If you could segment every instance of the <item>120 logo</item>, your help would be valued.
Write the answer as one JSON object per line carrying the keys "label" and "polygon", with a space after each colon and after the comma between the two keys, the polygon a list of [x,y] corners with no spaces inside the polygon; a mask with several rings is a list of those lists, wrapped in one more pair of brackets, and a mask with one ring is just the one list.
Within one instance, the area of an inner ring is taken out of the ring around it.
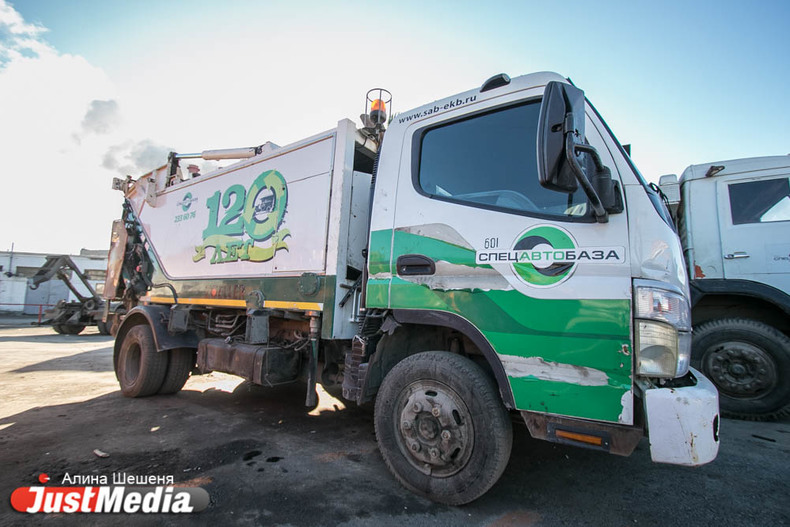
{"label": "120 logo", "polygon": [[286,211],[288,194],[286,180],[277,170],[270,170],[260,174],[247,189],[238,184],[231,185],[223,192],[218,191],[206,200],[206,206],[209,210],[208,226],[203,230],[203,243],[195,248],[194,262],[198,262],[206,258],[206,249],[211,248],[215,249],[210,260],[211,264],[240,261],[264,262],[272,259],[279,249],[289,249],[284,239],[291,235],[288,229],[279,230]]}

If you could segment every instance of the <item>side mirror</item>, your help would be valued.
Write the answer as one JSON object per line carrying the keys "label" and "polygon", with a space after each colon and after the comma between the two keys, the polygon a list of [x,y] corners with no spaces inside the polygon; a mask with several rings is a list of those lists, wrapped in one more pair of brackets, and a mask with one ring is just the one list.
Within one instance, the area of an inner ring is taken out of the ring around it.
{"label": "side mirror", "polygon": [[584,136],[584,92],[569,84],[553,81],[547,84],[544,94],[538,123],[537,154],[540,183],[545,188],[561,192],[575,192],[578,187],[576,175],[566,156],[566,136],[570,135],[575,142],[582,143]]}
{"label": "side mirror", "polygon": [[[594,214],[598,222],[608,222],[608,213],[618,213],[623,211],[622,198],[617,184],[613,181],[610,170],[604,166],[595,148],[584,143],[585,109],[585,100],[583,91],[569,84],[553,81],[547,84],[544,94],[538,124],[537,154],[539,181],[544,188],[566,193],[575,192],[581,186],[588,198]],[[592,161],[591,167],[587,161]]]}

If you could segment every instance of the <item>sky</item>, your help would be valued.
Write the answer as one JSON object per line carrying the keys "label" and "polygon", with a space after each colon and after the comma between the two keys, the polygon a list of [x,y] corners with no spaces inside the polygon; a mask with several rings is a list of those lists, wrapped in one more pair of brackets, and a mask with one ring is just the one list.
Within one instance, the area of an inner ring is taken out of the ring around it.
{"label": "sky", "polygon": [[343,117],[358,121],[368,88],[385,87],[393,93],[393,111],[401,112],[481,85],[489,77],[502,71],[512,76],[548,70],[570,77],[586,94],[623,144],[631,144],[634,161],[648,181],[668,173],[679,174],[690,164],[746,157],[790,154],[790,31],[790,4],[787,0],[737,1],[520,1],[411,1],[385,2],[208,0],[0,0],[0,250],[59,253],[108,248],[112,220],[120,216],[122,194],[111,189],[112,177],[138,176],[165,163],[167,153],[258,145],[268,141],[283,145],[331,128]]}

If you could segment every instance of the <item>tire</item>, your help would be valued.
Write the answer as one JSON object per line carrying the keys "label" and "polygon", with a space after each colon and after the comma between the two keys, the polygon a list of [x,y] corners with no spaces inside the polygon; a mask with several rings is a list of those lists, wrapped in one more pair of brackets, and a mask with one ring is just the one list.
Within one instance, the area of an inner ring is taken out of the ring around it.
{"label": "tire", "polygon": [[72,324],[64,324],[60,326],[62,334],[73,335],[77,335],[85,329],[86,325]]}
{"label": "tire", "polygon": [[97,327],[98,331],[101,335],[109,335],[110,331],[108,326],[106,322],[100,321],[97,323]]}
{"label": "tire", "polygon": [[62,334],[64,333],[62,325],[56,324],[52,326],[53,330],[58,334]]}
{"label": "tire", "polygon": [[157,393],[164,381],[168,365],[168,357],[166,353],[157,352],[151,329],[146,323],[132,327],[126,334],[121,345],[116,368],[116,375],[119,381],[123,395],[129,397],[144,397]]}
{"label": "tire", "polygon": [[445,352],[424,352],[409,357],[400,362],[387,374],[377,395],[374,417],[378,445],[387,466],[398,481],[407,488],[433,501],[450,505],[461,505],[479,498],[496,483],[507,466],[512,444],[512,424],[493,380],[470,359]]}
{"label": "tire", "polygon": [[719,391],[720,407],[723,414],[732,417],[756,420],[769,420],[788,413],[790,409],[790,338],[769,325],[749,319],[734,318],[709,321],[694,328],[692,339],[692,363],[702,371],[716,386]]}
{"label": "tire", "polygon": [[195,353],[193,349],[187,348],[170,349],[167,353],[168,359],[167,370],[162,384],[157,393],[160,394],[172,394],[176,393],[182,389],[188,379],[195,364]]}

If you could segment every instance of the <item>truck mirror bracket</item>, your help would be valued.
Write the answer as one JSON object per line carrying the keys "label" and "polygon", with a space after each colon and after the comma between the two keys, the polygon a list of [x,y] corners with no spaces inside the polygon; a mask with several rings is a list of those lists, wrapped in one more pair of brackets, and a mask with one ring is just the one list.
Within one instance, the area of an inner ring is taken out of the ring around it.
{"label": "truck mirror bracket", "polygon": [[[594,216],[599,223],[604,223],[608,222],[608,213],[595,189],[584,173],[581,166],[578,161],[577,157],[578,153],[589,153],[594,161],[596,169],[596,177],[599,173],[603,173],[605,169],[595,148],[588,145],[578,144],[574,141],[573,133],[566,133],[566,159],[576,178],[590,201]],[[609,182],[611,182],[611,173],[609,173]]]}

